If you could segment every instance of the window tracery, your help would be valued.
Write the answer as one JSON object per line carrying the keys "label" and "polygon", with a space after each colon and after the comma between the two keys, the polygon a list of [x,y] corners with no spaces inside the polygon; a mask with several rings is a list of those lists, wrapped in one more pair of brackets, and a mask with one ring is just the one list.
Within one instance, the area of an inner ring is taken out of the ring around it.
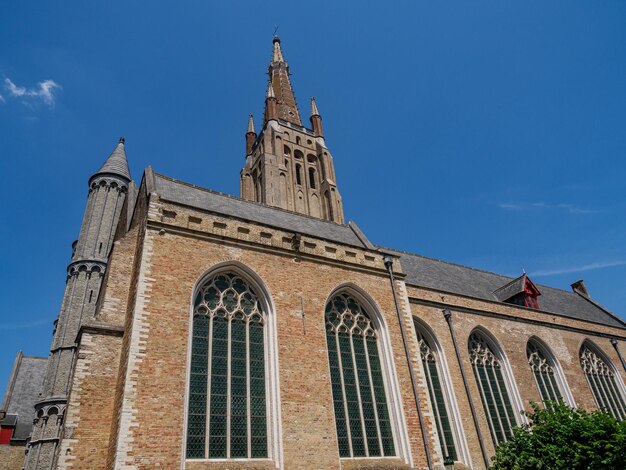
{"label": "window tracery", "polygon": [[449,458],[455,461],[458,459],[452,428],[449,417],[444,391],[440,377],[437,354],[417,327],[416,324],[416,330],[420,354],[427,383],[427,387],[432,405],[440,443],[444,460]]}
{"label": "window tracery", "polygon": [[233,272],[217,274],[207,281],[199,290],[194,301],[190,381],[187,432],[187,458],[193,459],[204,458],[266,458],[268,454],[268,424],[265,382],[265,350],[264,329],[266,322],[266,315],[257,295],[246,280]]}
{"label": "window tracery", "polygon": [[563,401],[563,396],[558,386],[555,369],[544,353],[532,340],[527,343],[527,352],[528,362],[534,377],[541,396],[542,400],[559,401]]}
{"label": "window tracery", "polygon": [[517,424],[510,397],[503,374],[503,365],[500,358],[495,354],[485,339],[477,333],[471,333],[469,340],[469,346],[470,360],[489,425],[490,431],[495,444],[503,443],[512,436],[512,429]]}
{"label": "window tracery", "polygon": [[354,297],[344,292],[334,296],[327,305],[325,313],[328,351],[333,399],[340,457],[367,457],[396,455],[381,363],[379,356],[378,334],[369,316]]}
{"label": "window tracery", "polygon": [[614,372],[604,359],[585,343],[581,348],[580,355],[580,363],[599,408],[608,412],[618,420],[622,420],[626,419],[626,405],[620,385]]}

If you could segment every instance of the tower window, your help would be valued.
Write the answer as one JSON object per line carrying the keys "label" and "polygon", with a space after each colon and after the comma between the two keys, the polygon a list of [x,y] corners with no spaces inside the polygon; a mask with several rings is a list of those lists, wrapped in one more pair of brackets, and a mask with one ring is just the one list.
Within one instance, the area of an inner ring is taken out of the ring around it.
{"label": "tower window", "polygon": [[300,145],[301,143],[301,138],[298,136],[296,136],[296,144]]}
{"label": "tower window", "polygon": [[296,183],[299,185],[303,184],[302,183],[301,166],[300,164],[296,164]]}
{"label": "tower window", "polygon": [[340,457],[371,457],[396,455],[379,354],[379,341],[377,332],[369,316],[354,297],[346,294],[338,294],[331,299],[326,308],[326,332],[333,399]]}
{"label": "tower window", "polygon": [[315,169],[313,168],[309,168],[309,180],[311,190],[316,188],[315,173]]}
{"label": "tower window", "polygon": [[264,328],[267,319],[258,297],[247,282],[235,273],[228,272],[217,275],[204,284],[197,294],[194,303],[188,418],[186,458],[193,459],[266,458],[268,454]]}

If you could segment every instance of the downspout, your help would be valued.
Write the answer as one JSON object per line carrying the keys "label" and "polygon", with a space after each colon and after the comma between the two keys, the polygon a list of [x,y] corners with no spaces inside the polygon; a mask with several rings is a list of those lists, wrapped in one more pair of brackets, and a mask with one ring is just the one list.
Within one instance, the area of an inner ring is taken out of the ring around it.
{"label": "downspout", "polygon": [[385,255],[383,260],[388,272],[397,314],[400,326],[406,357],[408,365],[417,412],[426,456],[428,469],[432,470],[432,465],[430,452],[427,439],[423,416],[418,396],[417,387],[415,380],[414,373],[409,351],[404,324],[398,301],[393,272],[393,260],[391,256]]}
{"label": "downspout", "polygon": [[616,351],[622,365],[625,371],[626,371],[626,363],[623,358],[619,349],[618,348],[618,342],[615,338],[611,338],[610,342]]}
{"label": "downspout", "polygon": [[458,347],[452,321],[452,313],[447,307],[443,311],[444,316],[448,324],[455,351],[461,374],[462,379],[469,404],[472,417],[477,434],[483,459],[485,464],[485,468],[489,468],[489,461],[484,444],[475,409],[471,396],[467,380]]}

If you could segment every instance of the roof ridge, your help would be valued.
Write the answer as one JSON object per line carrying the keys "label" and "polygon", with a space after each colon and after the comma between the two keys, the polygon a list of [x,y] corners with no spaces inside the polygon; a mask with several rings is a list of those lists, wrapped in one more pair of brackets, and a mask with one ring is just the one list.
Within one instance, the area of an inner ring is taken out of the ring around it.
{"label": "roof ridge", "polygon": [[274,206],[269,205],[261,202],[253,201],[248,200],[225,193],[206,188],[182,181],[159,173],[153,170],[154,175],[163,178],[172,182],[210,193],[225,197],[234,200],[253,205],[257,205],[263,207],[296,216],[301,217],[336,226],[346,228],[352,230],[349,224],[341,224],[331,221],[319,218]]}

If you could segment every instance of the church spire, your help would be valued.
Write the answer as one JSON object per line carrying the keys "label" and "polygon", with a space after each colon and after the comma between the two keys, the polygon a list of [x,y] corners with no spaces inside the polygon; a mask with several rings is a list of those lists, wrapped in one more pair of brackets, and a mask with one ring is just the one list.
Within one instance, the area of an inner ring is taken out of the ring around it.
{"label": "church spire", "polygon": [[[289,77],[290,74],[288,65],[284,58],[281,47],[281,42],[277,35],[273,37],[273,50],[272,59],[268,68],[268,73],[270,80],[271,92],[276,100],[276,104],[277,118],[302,126],[302,124],[291,83]],[[268,103],[266,99],[266,108],[264,124],[271,119],[268,116]],[[270,96],[270,90],[268,90],[268,99]]]}

